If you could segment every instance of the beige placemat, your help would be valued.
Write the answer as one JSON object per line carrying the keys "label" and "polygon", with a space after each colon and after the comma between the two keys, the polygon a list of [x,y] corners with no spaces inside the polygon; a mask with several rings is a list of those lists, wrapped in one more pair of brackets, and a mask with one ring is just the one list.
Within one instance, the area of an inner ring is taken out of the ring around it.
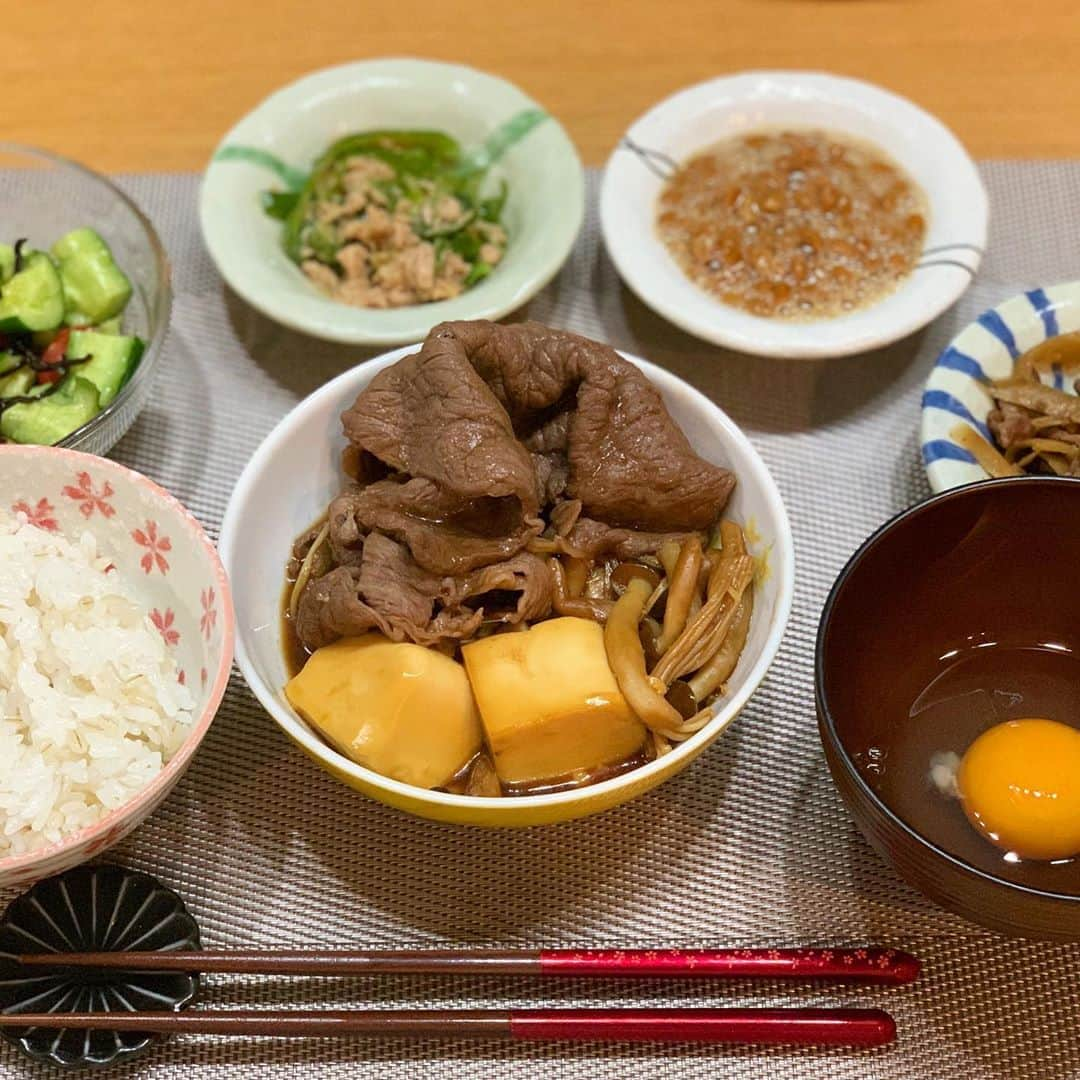
{"label": "beige placemat", "polygon": [[[589,334],[662,364],[708,393],[749,433],[781,486],[795,532],[798,571],[793,616],[775,667],[731,731],[686,772],[632,805],[593,819],[537,831],[485,832],[421,822],[368,801],[329,778],[288,743],[235,675],[216,723],[189,772],[167,804],[110,857],[157,875],[184,895],[211,945],[647,945],[883,943],[910,948],[925,960],[925,976],[915,988],[896,992],[679,984],[661,991],[646,983],[547,986],[520,980],[211,980],[205,998],[215,1004],[465,1006],[614,1003],[673,1004],[781,1003],[883,1005],[898,1017],[900,1044],[882,1052],[416,1043],[175,1040],[118,1073],[126,1076],[474,1078],[561,1077],[934,1078],[940,1080],[1065,1077],[1080,1071],[1080,948],[1003,940],[940,912],[894,877],[862,840],[834,792],[819,748],[812,695],[813,638],[825,592],[846,558],[876,525],[928,493],[916,452],[919,396],[928,368],[945,341],[980,309],[1024,288],[1080,276],[1080,164],[1000,163],[984,166],[995,212],[990,252],[975,288],[925,333],[880,353],[826,363],[767,361],[722,352],[672,329],[623,289],[599,242],[594,172],[586,228],[564,272],[528,309],[527,316]],[[174,261],[177,298],[166,362],[151,403],[114,455],[169,487],[215,532],[240,469],[263,437],[299,398],[368,354],[284,332],[225,290],[202,247],[196,220],[197,179],[189,176],[142,176],[124,184],[156,222]],[[0,1044],[0,1076],[45,1074]]]}

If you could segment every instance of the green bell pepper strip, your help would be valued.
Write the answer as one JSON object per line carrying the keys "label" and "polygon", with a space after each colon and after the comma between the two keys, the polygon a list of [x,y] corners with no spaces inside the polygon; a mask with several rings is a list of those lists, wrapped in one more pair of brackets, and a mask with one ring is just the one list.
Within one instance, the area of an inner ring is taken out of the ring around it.
{"label": "green bell pepper strip", "polygon": [[384,161],[393,168],[396,174],[434,178],[454,165],[461,154],[457,141],[438,131],[377,131],[346,136],[331,145],[317,160],[294,206],[284,221],[283,242],[286,253],[296,264],[301,262],[312,206],[337,191],[347,159],[356,156],[370,156]]}
{"label": "green bell pepper strip", "polygon": [[[477,217],[497,224],[507,197],[507,184],[502,180],[499,193],[481,201],[478,195],[484,179],[493,164],[548,116],[539,109],[524,109],[496,128],[483,144],[464,153],[456,140],[440,131],[377,131],[348,135],[335,142],[318,158],[307,176],[263,149],[239,146],[224,146],[215,156],[215,160],[240,160],[270,168],[286,185],[287,192],[264,192],[261,203],[268,215],[283,222],[283,247],[292,260],[300,264],[305,248],[311,248],[322,261],[333,261],[334,253],[328,240],[311,227],[311,212],[316,203],[337,193],[350,156],[370,156],[385,161],[396,172],[393,184],[409,194],[415,187],[408,178],[437,180],[475,212],[451,229],[453,247],[474,257],[479,244],[464,232]],[[477,268],[477,280],[491,271]]]}

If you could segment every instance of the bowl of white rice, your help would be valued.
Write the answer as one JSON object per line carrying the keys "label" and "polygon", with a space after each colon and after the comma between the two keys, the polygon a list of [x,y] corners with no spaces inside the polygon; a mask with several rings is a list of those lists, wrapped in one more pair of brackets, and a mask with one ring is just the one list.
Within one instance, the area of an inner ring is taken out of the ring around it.
{"label": "bowl of white rice", "polygon": [[225,690],[233,656],[233,615],[227,578],[213,546],[197,521],[176,499],[148,479],[110,460],[53,447],[0,446],[0,792],[0,888],[20,885],[74,866],[123,838],[164,800],[186,769],[210,725]]}

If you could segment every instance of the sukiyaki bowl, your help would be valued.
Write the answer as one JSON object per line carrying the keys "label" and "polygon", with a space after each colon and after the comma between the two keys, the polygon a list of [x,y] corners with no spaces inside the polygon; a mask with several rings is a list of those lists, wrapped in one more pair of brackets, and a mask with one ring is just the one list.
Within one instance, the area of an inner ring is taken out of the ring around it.
{"label": "sukiyaki bowl", "polygon": [[400,350],[346,373],[299,405],[266,440],[238,483],[222,531],[222,551],[237,591],[241,669],[265,707],[289,735],[332,774],[383,801],[432,818],[483,824],[535,824],[599,811],[645,791],[684,766],[728,725],[760,681],[774,654],[790,607],[792,564],[790,532],[779,494],[756,452],[720,409],[672,375],[596,342],[537,324],[463,322],[438,325],[423,345]]}

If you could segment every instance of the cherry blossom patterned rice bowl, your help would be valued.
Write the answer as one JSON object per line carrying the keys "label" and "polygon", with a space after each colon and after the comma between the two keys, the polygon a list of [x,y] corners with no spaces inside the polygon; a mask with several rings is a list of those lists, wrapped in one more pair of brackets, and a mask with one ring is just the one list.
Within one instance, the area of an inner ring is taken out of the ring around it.
{"label": "cherry blossom patterned rice bowl", "polygon": [[87,531],[94,535],[99,553],[109,557],[122,578],[134,592],[175,658],[181,679],[194,696],[193,721],[185,741],[161,771],[129,801],[101,818],[96,824],[69,835],[56,844],[0,859],[0,888],[11,888],[67,869],[98,854],[127,835],[161,803],[182,776],[205,735],[221,701],[232,666],[234,617],[228,580],[213,545],[195,518],[169,493],[145,477],[111,460],[58,448],[7,445],[0,448],[0,509],[24,513],[32,524],[74,540]]}

